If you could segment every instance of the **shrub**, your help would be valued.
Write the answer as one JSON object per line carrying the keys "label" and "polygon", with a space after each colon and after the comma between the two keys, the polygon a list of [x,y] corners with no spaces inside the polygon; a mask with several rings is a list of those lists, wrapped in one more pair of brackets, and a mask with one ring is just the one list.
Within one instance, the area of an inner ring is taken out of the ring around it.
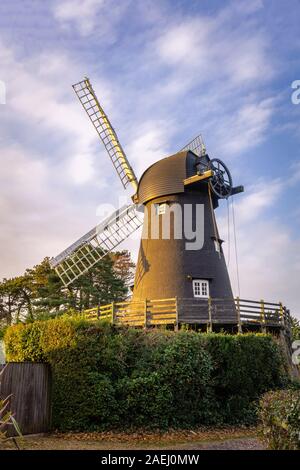
{"label": "shrub", "polygon": [[[199,335],[181,333],[169,336],[156,334],[150,335],[152,357],[146,349],[146,357],[131,376],[124,378],[119,384],[121,407],[123,411],[125,423],[129,419],[131,425],[136,426],[148,424],[149,426],[162,428],[169,426],[176,427],[180,426],[189,427],[201,423],[209,423],[209,412],[215,405],[210,383],[212,368],[212,361],[210,355],[204,349]],[[153,342],[155,337],[163,341]]]}
{"label": "shrub", "polygon": [[134,427],[162,428],[173,427],[190,427],[213,424],[252,423],[255,419],[255,406],[260,395],[271,389],[283,387],[285,382],[283,359],[279,347],[270,336],[250,334],[234,336],[222,334],[202,334],[191,331],[174,332],[165,330],[146,331],[134,329],[118,328],[103,322],[90,323],[78,318],[62,317],[54,319],[9,327],[5,335],[6,353],[8,361],[45,361],[51,364],[53,377],[53,427],[62,430],[84,431]]}
{"label": "shrub", "polygon": [[0,324],[0,341],[4,338],[5,332],[7,327],[6,326],[2,327],[1,326]]}
{"label": "shrub", "polygon": [[265,392],[273,388],[281,388],[286,382],[288,377],[285,363],[281,350],[270,335],[259,334],[231,335],[226,334],[220,335],[202,335],[208,351],[212,356],[214,361],[214,369],[213,376],[215,393],[218,403],[222,404],[220,411],[226,421],[232,424],[240,423],[251,424],[256,421],[256,400]]}
{"label": "shrub", "polygon": [[126,423],[126,427],[135,427],[162,428],[167,428],[170,424],[170,417],[173,410],[172,405],[173,396],[170,387],[166,384],[162,383],[160,376],[157,372],[153,372],[148,375],[136,377],[126,377],[117,382],[117,395],[119,400],[120,418],[120,422]]}
{"label": "shrub", "polygon": [[292,377],[289,383],[289,384],[288,388],[291,390],[298,390],[299,392],[300,388],[300,377]]}
{"label": "shrub", "polygon": [[268,392],[260,399],[259,416],[261,423],[261,430],[262,436],[270,449],[275,450],[300,450],[300,390],[278,390],[280,391]]}
{"label": "shrub", "polygon": [[[10,400],[10,396],[4,398],[0,397],[0,442],[6,439],[9,427],[13,427],[18,436],[22,436],[20,429],[12,413],[9,409]],[[5,367],[0,369],[0,389],[1,387],[1,377],[5,370]],[[16,440],[15,443],[18,447]]]}
{"label": "shrub", "polygon": [[168,402],[171,407],[170,418],[170,423],[174,426],[183,426],[187,427],[196,425],[203,422],[208,423],[210,414],[216,405],[214,398],[213,389],[210,384],[213,367],[211,355],[204,348],[199,334],[183,332],[173,336],[172,340],[164,349],[156,365],[160,378],[161,382],[170,389],[172,399]]}

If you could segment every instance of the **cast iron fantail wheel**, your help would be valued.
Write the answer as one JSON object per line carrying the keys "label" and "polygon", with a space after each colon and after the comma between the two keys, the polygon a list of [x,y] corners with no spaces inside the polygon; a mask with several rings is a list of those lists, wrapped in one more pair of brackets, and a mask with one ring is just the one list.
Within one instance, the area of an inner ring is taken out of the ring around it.
{"label": "cast iron fantail wheel", "polygon": [[213,171],[214,174],[209,183],[213,192],[220,198],[227,198],[231,195],[232,187],[232,178],[230,173],[228,169],[224,163],[219,159],[215,158],[210,160],[209,164],[209,168]]}

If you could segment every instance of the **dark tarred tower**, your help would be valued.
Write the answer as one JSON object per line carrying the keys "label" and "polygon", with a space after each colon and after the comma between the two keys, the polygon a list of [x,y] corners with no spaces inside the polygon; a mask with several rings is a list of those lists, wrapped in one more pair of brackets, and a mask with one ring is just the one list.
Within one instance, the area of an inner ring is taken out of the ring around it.
{"label": "dark tarred tower", "polygon": [[[195,294],[194,280],[208,281],[207,295],[213,298],[233,299],[231,286],[222,248],[222,241],[219,237],[214,214],[214,210],[218,205],[218,199],[243,191],[243,187],[231,188],[231,177],[226,167],[220,161],[212,160],[206,155],[199,157],[191,151],[184,151],[158,161],[146,170],[140,179],[136,196],[137,203],[145,205],[145,212],[143,238],[140,245],[133,295],[133,300],[172,298],[176,296],[180,298],[194,298]],[[181,218],[182,228],[184,224],[184,213],[190,206],[188,219],[191,227],[194,231],[203,229],[204,241],[203,246],[199,249],[187,249],[187,243],[192,242],[183,234],[181,239],[176,238],[175,223],[175,218]],[[170,239],[164,239],[162,227],[166,217],[170,219]],[[197,224],[196,205],[201,205],[204,210],[203,218]],[[154,239],[151,232],[153,224],[158,224],[159,228],[158,235]],[[215,178],[210,175],[213,168]]]}

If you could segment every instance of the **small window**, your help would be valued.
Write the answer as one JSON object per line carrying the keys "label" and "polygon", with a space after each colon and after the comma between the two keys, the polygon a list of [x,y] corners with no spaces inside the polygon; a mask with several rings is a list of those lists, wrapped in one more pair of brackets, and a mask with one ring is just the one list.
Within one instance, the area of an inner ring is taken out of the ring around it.
{"label": "small window", "polygon": [[193,280],[193,289],[194,297],[207,298],[209,297],[209,281],[207,280]]}
{"label": "small window", "polygon": [[156,213],[157,215],[161,215],[166,213],[166,208],[167,204],[166,203],[162,203],[160,204],[156,204]]}

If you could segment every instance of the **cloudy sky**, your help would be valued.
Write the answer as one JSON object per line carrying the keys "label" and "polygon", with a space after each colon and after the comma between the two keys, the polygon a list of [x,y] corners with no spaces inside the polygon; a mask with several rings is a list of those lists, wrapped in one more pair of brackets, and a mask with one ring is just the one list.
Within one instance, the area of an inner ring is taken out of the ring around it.
{"label": "cloudy sky", "polygon": [[[137,176],[151,163],[178,150],[199,132],[203,134],[210,157],[222,158],[231,169],[235,184],[244,184],[246,191],[234,200],[237,238],[241,296],[248,298],[282,301],[300,316],[300,150],[300,106],[292,103],[292,82],[300,79],[300,1],[272,0],[225,1],[217,0],[2,0],[0,4],[0,93],[6,86],[6,103],[0,105],[0,148],[1,156],[0,179],[0,277],[11,277],[22,273],[24,269],[38,263],[46,256],[54,256],[98,223],[103,204],[119,205],[123,190],[109,160],[70,86],[85,76],[90,78],[104,108],[112,121]],[[217,212],[234,291],[238,293],[233,232],[228,238],[227,207],[224,201]],[[124,245],[136,253],[139,240],[130,240]]]}

